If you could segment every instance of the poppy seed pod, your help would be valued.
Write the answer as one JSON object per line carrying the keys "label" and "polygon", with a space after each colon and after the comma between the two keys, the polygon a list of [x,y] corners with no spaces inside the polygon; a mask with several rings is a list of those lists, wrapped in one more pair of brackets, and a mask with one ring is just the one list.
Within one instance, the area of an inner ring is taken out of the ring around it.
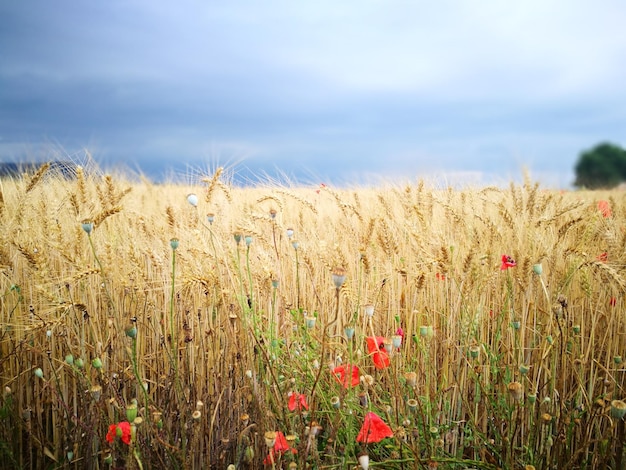
{"label": "poppy seed pod", "polygon": [[523,386],[521,383],[517,382],[511,382],[508,386],[508,390],[510,395],[515,402],[520,402],[523,397]]}
{"label": "poppy seed pod", "polygon": [[406,384],[410,387],[415,387],[417,382],[417,373],[413,371],[409,371],[411,372],[406,372],[404,375],[406,382]]}
{"label": "poppy seed pod", "polygon": [[90,388],[90,393],[95,401],[99,401],[101,397],[102,391],[102,387],[99,385],[95,385]]}
{"label": "poppy seed pod", "polygon": [[334,268],[332,273],[333,281],[334,284],[337,289],[340,289],[343,285],[346,279],[346,270],[342,267],[337,267],[335,268]]}
{"label": "poppy seed pod", "polygon": [[82,229],[89,235],[90,235],[94,227],[94,225],[93,221],[90,220],[86,220],[82,222]]}
{"label": "poppy seed pod", "polygon": [[610,412],[611,416],[615,419],[623,419],[626,414],[626,402],[619,400],[611,400],[611,408]]}
{"label": "poppy seed pod", "polygon": [[129,404],[126,408],[126,415],[127,421],[131,422],[131,423],[137,418],[138,406],[136,402]]}
{"label": "poppy seed pod", "polygon": [[131,324],[126,327],[125,332],[126,336],[131,337],[129,338],[135,339],[137,336],[137,327],[133,324]]}
{"label": "poppy seed pod", "polygon": [[472,345],[474,346],[470,346],[469,351],[470,357],[474,359],[476,359],[479,357],[480,353],[480,347],[476,345]]}
{"label": "poppy seed pod", "polygon": [[431,335],[429,334],[432,328],[431,326],[421,325],[419,328],[420,336],[424,338],[428,337]]}
{"label": "poppy seed pod", "polygon": [[355,332],[355,328],[353,327],[347,327],[344,329],[344,333],[347,339],[350,340],[354,337]]}
{"label": "poppy seed pod", "polygon": [[274,445],[276,441],[277,433],[276,431],[269,431],[265,432],[264,437],[265,443],[267,447],[272,448]]}
{"label": "poppy seed pod", "polygon": [[366,392],[360,392],[358,398],[359,398],[359,402],[361,406],[366,407],[369,405],[369,398]]}

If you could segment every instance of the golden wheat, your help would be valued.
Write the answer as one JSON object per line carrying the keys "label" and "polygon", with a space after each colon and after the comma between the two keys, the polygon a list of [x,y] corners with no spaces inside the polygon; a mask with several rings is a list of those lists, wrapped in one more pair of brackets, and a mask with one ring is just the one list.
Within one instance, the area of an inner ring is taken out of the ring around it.
{"label": "golden wheat", "polygon": [[[431,457],[442,466],[489,466],[481,446],[488,442],[489,455],[502,469],[540,462],[555,466],[557,457],[572,461],[588,455],[587,467],[614,465],[613,453],[598,453],[600,438],[620,441],[610,420],[610,399],[623,399],[626,386],[621,357],[626,349],[623,314],[626,272],[625,195],[546,191],[526,179],[522,187],[451,190],[428,189],[423,181],[408,186],[350,190],[270,187],[234,188],[221,181],[221,169],[202,182],[210,184],[203,203],[210,204],[214,218],[205,226],[187,202],[188,187],[131,183],[106,175],[98,179],[77,170],[76,181],[41,176],[2,181],[0,289],[3,293],[0,322],[1,386],[10,388],[0,400],[3,451],[17,468],[51,466],[55,460],[73,467],[99,467],[110,450],[120,466],[124,464],[118,448],[105,442],[109,424],[126,420],[126,409],[136,404],[142,422],[135,432],[144,466],[227,468],[229,464],[260,468],[267,453],[261,435],[279,429],[296,435],[297,454],[283,455],[303,466],[356,466],[358,422],[367,409],[381,413],[396,431],[396,438],[368,448],[385,467],[424,466]],[[362,379],[354,390],[341,387],[328,369],[358,363]],[[391,365],[383,369],[375,368],[365,338],[382,337]],[[287,404],[291,395],[308,392],[309,410],[290,411]],[[596,210],[598,197],[610,202],[613,216],[605,217]],[[518,259],[515,267],[501,266],[502,254]],[[80,217],[90,217],[97,230],[81,225]],[[345,326],[356,329],[352,340],[342,333]],[[252,237],[237,244],[233,232]],[[375,307],[371,318],[364,311],[367,303]],[[600,398],[603,407],[587,413]],[[312,438],[310,428],[325,428]],[[392,336],[402,346],[390,347]],[[389,457],[402,451],[404,460]]]}

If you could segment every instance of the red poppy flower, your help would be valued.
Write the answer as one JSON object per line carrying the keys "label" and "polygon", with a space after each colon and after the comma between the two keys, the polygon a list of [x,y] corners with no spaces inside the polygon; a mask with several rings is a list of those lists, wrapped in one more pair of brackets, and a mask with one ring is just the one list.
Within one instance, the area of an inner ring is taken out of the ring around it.
{"label": "red poppy flower", "polygon": [[359,370],[357,366],[348,364],[346,365],[341,365],[333,369],[332,372],[337,381],[345,388],[353,387],[359,385],[360,381],[359,376]]}
{"label": "red poppy flower", "polygon": [[112,424],[109,426],[109,430],[106,436],[106,440],[112,444],[118,435],[125,444],[130,445],[131,441],[131,426],[128,421],[124,421],[116,424]]}
{"label": "red poppy flower", "polygon": [[610,306],[614,307],[616,305],[617,301],[616,297],[611,297],[609,301]]}
{"label": "red poppy flower", "polygon": [[436,272],[436,277],[438,280],[445,281],[446,277],[447,276],[443,273]]}
{"label": "red poppy flower", "polygon": [[321,189],[325,188],[327,186],[323,183],[320,183],[319,189],[316,190],[316,193],[319,194],[320,194]]}
{"label": "red poppy flower", "polygon": [[110,443],[112,443],[115,439],[117,430],[117,426],[116,424],[112,424],[109,426],[109,430],[106,436],[106,440]]}
{"label": "red poppy flower", "polygon": [[291,411],[295,411],[296,409],[301,410],[303,409],[308,410],[309,408],[305,395],[294,392],[290,392],[289,396],[288,409]]}
{"label": "red poppy flower", "polygon": [[290,450],[290,448],[284,435],[281,431],[278,431],[277,434],[275,443],[273,447],[273,451],[283,453],[289,450]]}
{"label": "red poppy flower", "polygon": [[274,445],[270,450],[268,456],[263,460],[264,465],[272,465],[277,457],[289,451],[296,455],[297,450],[289,447],[288,443],[284,434],[280,431],[278,431]]}
{"label": "red poppy flower", "polygon": [[601,262],[607,262],[608,260],[608,253],[605,251],[596,257],[596,261],[597,260]]}
{"label": "red poppy flower", "polygon": [[393,433],[391,429],[379,416],[372,412],[368,412],[365,416],[363,424],[356,438],[357,442],[365,443],[366,444],[379,442],[385,438],[389,437],[393,437]]}
{"label": "red poppy flower", "polygon": [[511,257],[504,254],[503,254],[501,259],[502,261],[501,270],[505,270],[511,267],[515,267],[516,265],[516,261]]}
{"label": "red poppy flower", "polygon": [[366,340],[369,354],[373,356],[372,357],[375,367],[379,369],[384,369],[390,365],[390,360],[387,352],[384,345],[385,338],[380,336],[376,337],[367,337]]}
{"label": "red poppy flower", "polygon": [[607,218],[612,216],[612,211],[609,202],[605,200],[600,200],[597,204],[598,210],[599,210],[603,217]]}

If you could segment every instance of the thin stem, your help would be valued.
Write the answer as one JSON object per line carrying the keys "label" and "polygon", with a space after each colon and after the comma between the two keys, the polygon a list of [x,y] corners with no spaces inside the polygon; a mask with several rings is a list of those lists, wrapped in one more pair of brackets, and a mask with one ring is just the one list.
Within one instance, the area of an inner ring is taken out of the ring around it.
{"label": "thin stem", "polygon": [[252,275],[250,267],[250,255],[249,257],[250,249],[250,245],[248,245],[246,251],[246,265],[248,277],[249,286],[249,290],[248,305],[251,311],[254,312],[255,310],[254,306],[253,289]]}
{"label": "thin stem", "polygon": [[299,309],[300,307],[300,290],[299,271],[299,267],[298,250],[299,249],[295,248],[296,271],[295,273],[296,277],[296,308]]}
{"label": "thin stem", "polygon": [[175,287],[176,248],[172,248],[172,272],[171,276],[170,309],[170,327],[172,358],[171,356],[172,367],[174,371],[174,381],[179,387],[178,378],[178,336],[174,326],[174,309]]}

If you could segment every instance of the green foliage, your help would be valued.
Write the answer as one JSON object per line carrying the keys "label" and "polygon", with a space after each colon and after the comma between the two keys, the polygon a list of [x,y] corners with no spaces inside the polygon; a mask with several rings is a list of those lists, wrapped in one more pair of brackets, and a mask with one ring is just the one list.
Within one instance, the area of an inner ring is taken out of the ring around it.
{"label": "green foliage", "polygon": [[584,187],[589,189],[608,188],[614,187],[626,180],[626,150],[616,145],[609,143],[600,143],[590,150],[585,151],[581,154],[575,167],[576,177],[574,185],[578,187]]}

